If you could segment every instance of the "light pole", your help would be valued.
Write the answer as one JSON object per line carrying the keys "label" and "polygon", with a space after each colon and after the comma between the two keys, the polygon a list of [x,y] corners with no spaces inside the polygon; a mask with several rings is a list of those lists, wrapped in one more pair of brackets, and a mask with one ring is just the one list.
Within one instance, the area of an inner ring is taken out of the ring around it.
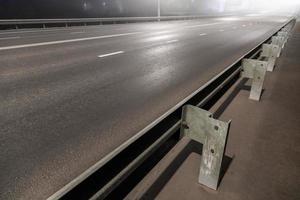
{"label": "light pole", "polygon": [[161,13],[161,4],[160,0],[157,0],[157,13],[158,21],[160,21]]}

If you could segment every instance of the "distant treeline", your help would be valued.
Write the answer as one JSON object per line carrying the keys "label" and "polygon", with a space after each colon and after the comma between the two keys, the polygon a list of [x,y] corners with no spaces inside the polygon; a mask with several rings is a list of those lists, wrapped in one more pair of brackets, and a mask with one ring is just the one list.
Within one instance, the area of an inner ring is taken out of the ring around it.
{"label": "distant treeline", "polygon": [[[99,17],[119,17],[142,16],[156,16],[157,12],[157,0],[0,0],[0,18],[5,19],[46,18],[76,18]],[[189,15],[202,14],[214,12],[222,12],[222,5],[219,4],[224,0],[161,0],[161,11],[162,15]]]}

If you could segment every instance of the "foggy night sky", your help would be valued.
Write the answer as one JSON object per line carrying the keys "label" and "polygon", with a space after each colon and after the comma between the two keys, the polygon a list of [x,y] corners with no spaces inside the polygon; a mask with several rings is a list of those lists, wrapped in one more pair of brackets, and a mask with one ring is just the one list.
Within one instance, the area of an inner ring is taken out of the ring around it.
{"label": "foggy night sky", "polygon": [[[156,16],[157,0],[0,0],[0,19],[23,19],[27,18],[31,19],[44,18],[71,18],[100,17],[119,17],[142,16]],[[263,10],[272,6],[277,6],[278,10],[282,10],[285,5],[290,6],[283,9],[288,12],[296,4],[300,5],[300,0],[272,0],[272,4],[270,4],[271,0],[161,0],[161,11],[162,15],[198,15],[210,13],[210,14],[226,12],[234,12],[259,9]]]}
{"label": "foggy night sky", "polygon": [[[0,18],[5,19],[39,18],[69,18],[92,17],[106,17],[141,16],[155,16],[156,12],[157,0],[0,0]],[[225,0],[161,0],[162,15],[186,15],[199,14],[211,11],[211,7],[207,6],[208,1],[211,5],[215,2],[223,1]]]}

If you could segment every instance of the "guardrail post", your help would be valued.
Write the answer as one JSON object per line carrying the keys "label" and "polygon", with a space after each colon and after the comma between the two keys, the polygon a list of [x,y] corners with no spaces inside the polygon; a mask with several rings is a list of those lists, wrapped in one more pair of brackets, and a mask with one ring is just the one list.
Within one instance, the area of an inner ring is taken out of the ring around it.
{"label": "guardrail post", "polygon": [[277,36],[284,37],[285,42],[287,42],[289,34],[288,32],[284,31],[280,31],[276,34],[279,35]]}
{"label": "guardrail post", "polygon": [[213,115],[209,112],[202,109],[198,107],[188,105],[183,107],[182,117],[181,132],[181,136],[186,136],[190,138],[195,141],[203,144],[201,161],[200,165],[199,180],[198,178],[199,183],[204,185],[212,189],[217,190],[220,174],[221,169],[222,161],[226,147],[227,139],[228,134],[231,121],[227,122],[223,122],[215,119],[213,119]]}
{"label": "guardrail post", "polygon": [[252,82],[250,96],[249,98],[253,100],[259,101],[260,99],[263,87],[265,76],[267,69],[268,62],[251,59],[243,59],[242,64],[242,73],[241,73],[243,78],[247,78],[252,79]]}
{"label": "guardrail post", "polygon": [[157,0],[157,21],[160,21],[161,15],[161,1],[159,0]]}
{"label": "guardrail post", "polygon": [[261,57],[267,58],[268,65],[267,70],[272,72],[274,69],[275,64],[276,60],[276,58],[280,56],[281,52],[281,48],[277,45],[271,44],[263,44],[263,49],[261,55]]}
{"label": "guardrail post", "polygon": [[278,45],[281,49],[284,48],[285,44],[285,38],[280,36],[273,36],[272,39],[272,43],[270,44]]}

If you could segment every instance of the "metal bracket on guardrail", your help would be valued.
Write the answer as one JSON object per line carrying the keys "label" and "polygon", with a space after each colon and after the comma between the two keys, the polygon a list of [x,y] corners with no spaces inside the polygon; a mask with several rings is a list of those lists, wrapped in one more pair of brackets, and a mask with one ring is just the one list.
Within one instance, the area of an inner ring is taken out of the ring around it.
{"label": "metal bracket on guardrail", "polygon": [[285,31],[280,31],[276,34],[279,35],[277,36],[284,37],[285,42],[287,42],[289,36],[289,32]]}
{"label": "metal bracket on guardrail", "polygon": [[272,44],[263,44],[263,46],[262,51],[260,56],[266,58],[268,63],[267,71],[271,71],[271,73],[274,69],[275,64],[276,60],[280,55],[281,54],[281,50],[280,46]]}
{"label": "metal bracket on guardrail", "polygon": [[199,183],[204,185],[212,189],[217,190],[220,174],[222,162],[226,146],[227,138],[231,121],[227,122],[223,122],[215,119],[213,119],[213,115],[209,112],[198,107],[188,105],[183,107],[182,117],[181,132],[181,136],[186,136],[190,138],[195,141],[203,144],[201,162],[200,164]]}
{"label": "metal bracket on guardrail", "polygon": [[276,45],[278,45],[281,49],[284,48],[285,44],[285,38],[280,36],[274,36],[273,35],[271,44]]}
{"label": "metal bracket on guardrail", "polygon": [[251,89],[250,96],[249,98],[253,100],[259,101],[261,96],[264,81],[267,69],[268,62],[251,59],[243,59],[242,64],[242,73],[241,73],[243,78],[247,78],[252,79],[252,84]]}

